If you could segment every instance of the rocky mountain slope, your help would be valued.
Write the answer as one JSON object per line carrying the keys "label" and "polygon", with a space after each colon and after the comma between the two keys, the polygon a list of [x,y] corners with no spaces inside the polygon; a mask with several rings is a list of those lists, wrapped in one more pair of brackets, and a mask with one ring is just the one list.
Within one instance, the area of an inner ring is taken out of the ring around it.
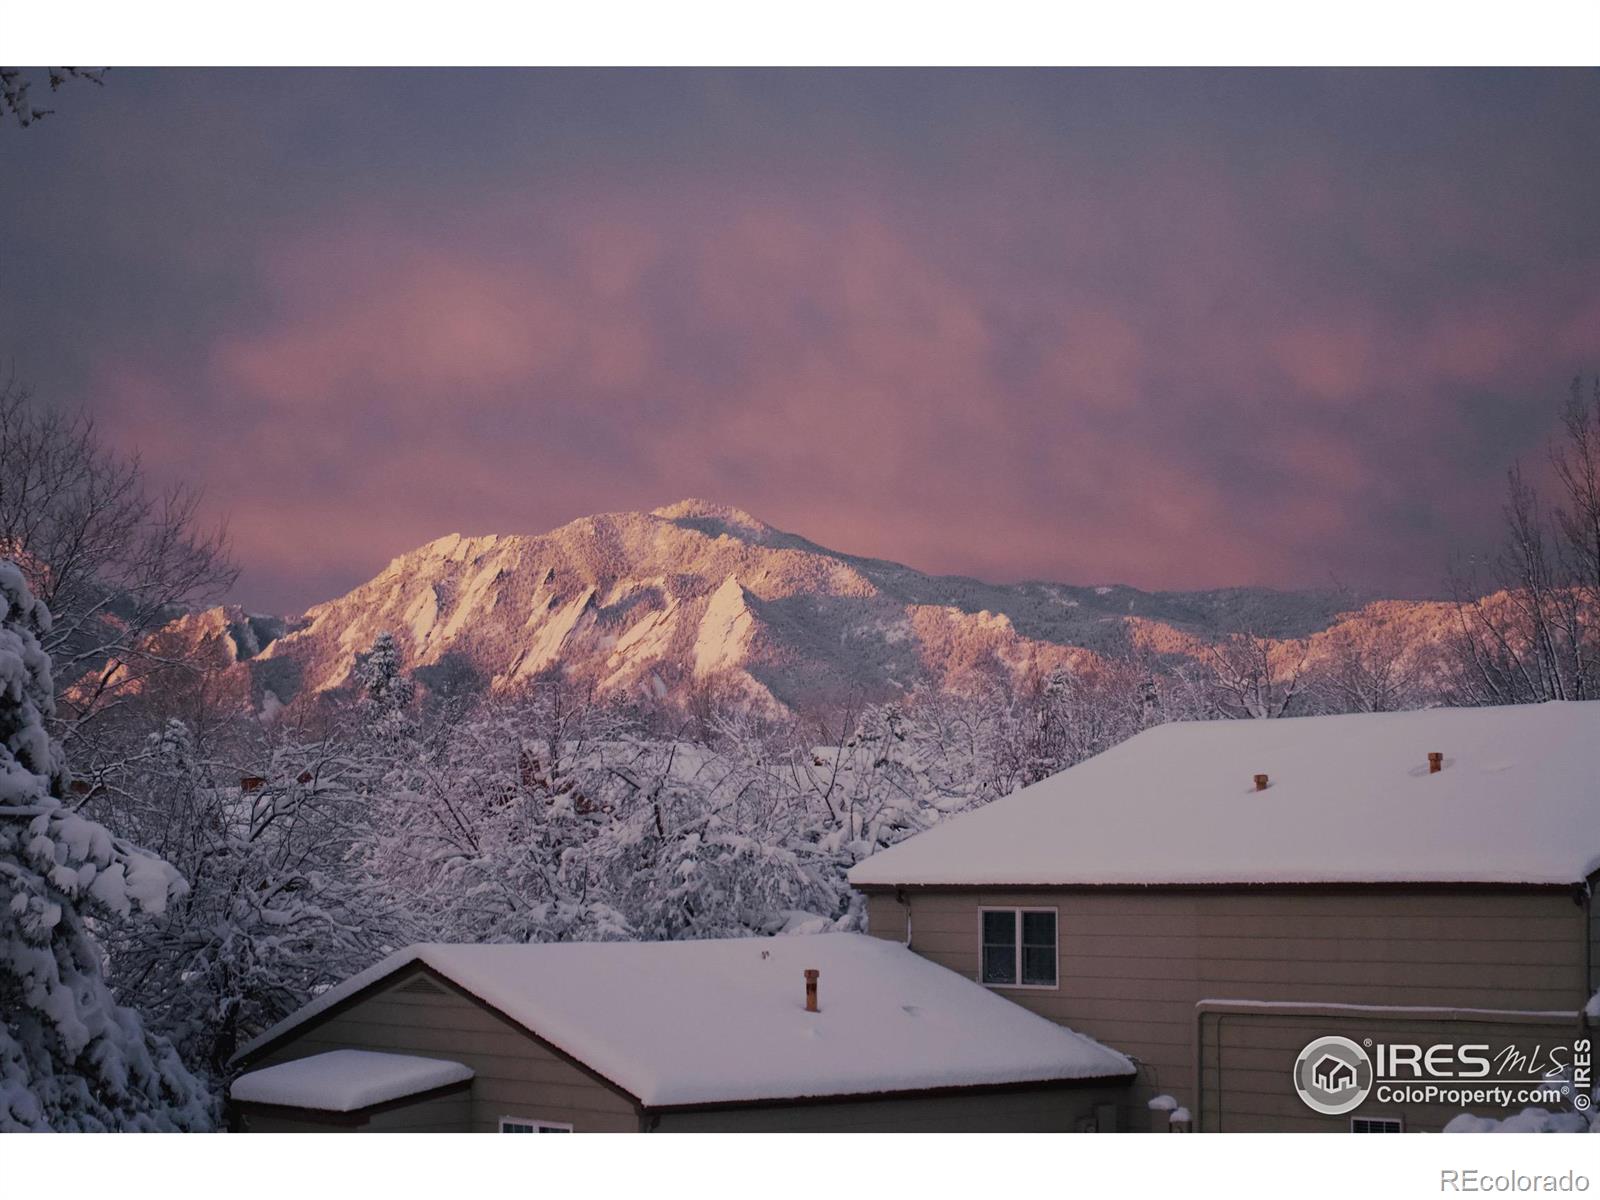
{"label": "rocky mountain slope", "polygon": [[[442,538],[397,558],[373,580],[292,620],[276,620],[224,608],[183,618],[189,635],[205,637],[249,679],[254,702],[272,704],[346,685],[356,655],[386,629],[394,634],[419,679],[433,689],[512,688],[553,669],[605,689],[666,696],[712,685],[792,708],[887,695],[925,681],[956,687],[987,671],[1014,675],[1075,661],[1132,640],[1164,653],[1189,654],[1217,635],[1247,629],[1269,637],[1322,636],[1354,602],[1334,593],[1234,589],[1186,593],[1149,593],[1126,587],[1081,587],[1039,582],[999,586],[964,577],[928,575],[895,563],[840,554],[770,526],[740,510],[689,500],[648,513],[616,513],[583,518],[546,534]],[[1387,620],[1435,621],[1425,605],[1391,601]]]}

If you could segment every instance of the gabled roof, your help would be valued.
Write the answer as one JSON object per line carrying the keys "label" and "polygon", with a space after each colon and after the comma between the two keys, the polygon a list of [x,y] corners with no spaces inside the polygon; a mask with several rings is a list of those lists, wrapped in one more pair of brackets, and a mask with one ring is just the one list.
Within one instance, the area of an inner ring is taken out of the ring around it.
{"label": "gabled roof", "polygon": [[[1092,1079],[1122,1079],[1134,1073],[1131,1061],[891,942],[855,934],[654,943],[565,943],[522,945],[421,944],[399,952],[324,994],[239,1051],[244,1059],[363,990],[416,962],[427,966],[650,1108]],[[804,1011],[806,968],[819,969],[820,1013]]]}
{"label": "gabled roof", "polygon": [[[1170,885],[1328,883],[1439,883],[1576,884],[1600,867],[1600,701],[1279,719],[1174,723],[1146,731],[1090,760],[892,847],[856,865],[848,878],[857,886],[980,885]],[[1428,753],[1443,753],[1443,770],[1429,774]],[[1266,790],[1253,790],[1256,773],[1270,777]]]}

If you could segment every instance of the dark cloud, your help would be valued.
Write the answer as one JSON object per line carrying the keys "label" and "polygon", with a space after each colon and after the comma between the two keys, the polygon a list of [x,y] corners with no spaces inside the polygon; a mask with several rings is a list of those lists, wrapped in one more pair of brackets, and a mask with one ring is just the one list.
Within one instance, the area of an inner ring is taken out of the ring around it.
{"label": "dark cloud", "polygon": [[1600,79],[1590,72],[121,72],[34,131],[5,134],[0,165],[18,181],[0,229],[0,351],[52,401],[87,404],[160,475],[199,480],[230,519],[246,570],[239,597],[264,607],[298,607],[360,581],[394,554],[445,532],[536,531],[589,511],[654,506],[690,494],[731,502],[827,544],[940,570],[1164,587],[1342,582],[1407,594],[1438,589],[1447,555],[1492,536],[1500,475],[1514,456],[1539,456],[1570,375],[1600,366],[1600,172],[1590,146],[1600,115]]}

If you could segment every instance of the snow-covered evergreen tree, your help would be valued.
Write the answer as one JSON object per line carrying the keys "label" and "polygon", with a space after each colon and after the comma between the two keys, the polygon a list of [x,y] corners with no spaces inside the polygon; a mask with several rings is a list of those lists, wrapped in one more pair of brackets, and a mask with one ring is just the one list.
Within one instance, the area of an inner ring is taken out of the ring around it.
{"label": "snow-covered evergreen tree", "polygon": [[123,917],[136,910],[158,915],[185,887],[176,871],[159,859],[111,835],[104,827],[70,810],[60,799],[66,776],[63,758],[44,727],[53,706],[50,662],[38,639],[49,629],[49,611],[33,597],[18,567],[0,559],[0,1130],[172,1130],[209,1128],[215,1117],[211,1099],[165,1039],[148,1034],[138,1014],[118,1003],[104,974],[103,953],[87,926],[91,916]]}
{"label": "snow-covered evergreen tree", "polygon": [[360,689],[360,707],[367,722],[370,735],[393,740],[404,740],[416,732],[408,712],[415,698],[415,683],[404,671],[401,653],[392,633],[385,630],[377,636],[368,652],[358,655],[352,674]]}

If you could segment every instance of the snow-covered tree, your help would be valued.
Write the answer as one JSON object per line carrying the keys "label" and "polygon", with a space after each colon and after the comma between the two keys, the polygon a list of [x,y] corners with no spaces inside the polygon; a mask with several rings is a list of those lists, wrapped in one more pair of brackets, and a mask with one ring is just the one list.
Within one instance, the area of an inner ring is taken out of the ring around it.
{"label": "snow-covered tree", "polygon": [[1307,684],[1306,667],[1310,648],[1304,640],[1277,641],[1248,632],[1229,635],[1207,649],[1206,662],[1210,670],[1207,691],[1216,716],[1231,718],[1266,719],[1295,715],[1304,709]]}
{"label": "snow-covered tree", "polygon": [[373,832],[365,860],[375,888],[406,914],[406,928],[414,939],[486,941],[576,940],[633,936],[602,883],[598,846],[630,789],[619,769],[633,752],[626,724],[618,712],[550,681],[522,695],[499,698],[433,723],[415,742],[391,749],[386,766],[368,781]]}
{"label": "snow-covered tree", "polygon": [[8,380],[0,380],[0,551],[15,561],[33,593],[52,613],[51,629],[39,638],[53,662],[58,729],[75,757],[100,753],[100,727],[111,712],[143,693],[148,680],[191,652],[151,639],[178,612],[226,591],[236,577],[223,528],[203,524],[198,493],[186,487],[154,490],[138,460],[116,452],[104,444],[91,420],[38,404],[27,390]]}
{"label": "snow-covered tree", "polygon": [[170,1042],[147,1033],[139,1014],[119,1003],[105,976],[102,950],[90,932],[90,919],[126,917],[138,909],[157,916],[186,889],[175,869],[62,804],[65,764],[45,725],[54,703],[50,662],[39,640],[51,624],[47,607],[34,598],[19,568],[0,559],[0,1130],[171,1130],[208,1128],[215,1118],[210,1097],[182,1063]]}
{"label": "snow-covered tree", "polygon": [[1405,632],[1376,612],[1353,613],[1315,640],[1315,656],[1307,672],[1307,695],[1316,711],[1326,713],[1398,711],[1426,706],[1436,695],[1440,648]]}
{"label": "snow-covered tree", "polygon": [[634,789],[617,820],[605,831],[603,869],[633,927],[644,938],[660,940],[774,933],[800,925],[820,928],[836,924],[848,911],[851,895],[843,874],[856,859],[843,846],[843,831],[818,813],[807,813],[803,796],[787,787],[790,776],[765,770],[747,746],[725,741],[717,752],[686,742],[637,755],[625,770]]}
{"label": "snow-covered tree", "polygon": [[415,698],[415,683],[404,671],[402,655],[392,633],[385,630],[377,636],[368,652],[358,656],[352,674],[360,690],[359,704],[371,734],[390,739],[405,739],[413,734],[415,728],[408,713]]}
{"label": "snow-covered tree", "polygon": [[364,767],[342,740],[285,723],[256,729],[249,740],[213,750],[202,749],[182,721],[173,720],[150,737],[148,750],[127,788],[139,803],[123,815],[145,841],[183,869],[192,886],[158,920],[118,924],[109,940],[129,1000],[177,1042],[191,1062],[221,1077],[236,1046],[305,1003],[317,990],[352,974],[393,946],[392,919],[360,868],[359,857],[369,835]]}

